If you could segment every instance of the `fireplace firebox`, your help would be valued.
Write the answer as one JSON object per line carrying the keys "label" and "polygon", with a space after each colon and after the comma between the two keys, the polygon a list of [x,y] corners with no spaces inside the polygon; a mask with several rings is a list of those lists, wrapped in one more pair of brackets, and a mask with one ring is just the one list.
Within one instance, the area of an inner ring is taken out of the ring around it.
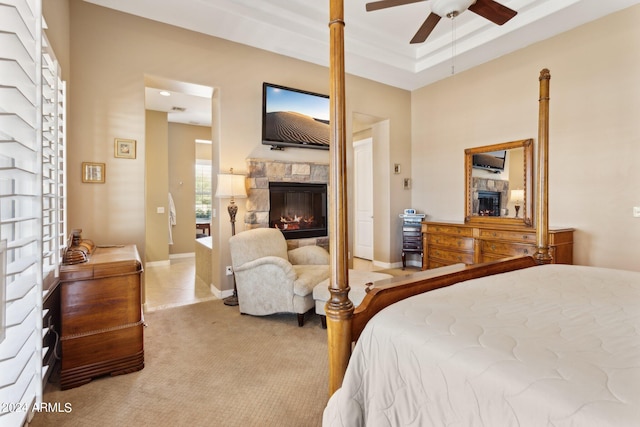
{"label": "fireplace firebox", "polygon": [[501,196],[501,192],[487,191],[478,191],[478,197],[479,207],[478,212],[480,216],[500,216]]}
{"label": "fireplace firebox", "polygon": [[327,184],[322,184],[279,182],[269,182],[270,205],[269,216],[269,227],[280,229],[286,239],[295,239],[327,236]]}

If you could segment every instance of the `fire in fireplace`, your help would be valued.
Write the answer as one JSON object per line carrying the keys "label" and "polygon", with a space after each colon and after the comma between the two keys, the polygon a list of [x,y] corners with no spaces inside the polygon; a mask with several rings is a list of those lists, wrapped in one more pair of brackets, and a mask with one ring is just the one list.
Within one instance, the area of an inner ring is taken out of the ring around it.
{"label": "fire in fireplace", "polygon": [[294,183],[288,182],[269,182],[270,201],[269,222],[269,227],[281,229],[286,239],[294,239],[327,236],[327,184]]}

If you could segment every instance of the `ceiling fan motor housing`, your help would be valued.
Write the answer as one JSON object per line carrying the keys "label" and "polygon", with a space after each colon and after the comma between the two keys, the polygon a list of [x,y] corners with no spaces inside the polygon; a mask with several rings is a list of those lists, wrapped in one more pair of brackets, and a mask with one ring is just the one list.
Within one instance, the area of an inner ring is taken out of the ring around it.
{"label": "ceiling fan motor housing", "polygon": [[443,18],[450,17],[454,17],[466,10],[477,1],[475,0],[433,0],[431,8],[431,11],[436,14]]}

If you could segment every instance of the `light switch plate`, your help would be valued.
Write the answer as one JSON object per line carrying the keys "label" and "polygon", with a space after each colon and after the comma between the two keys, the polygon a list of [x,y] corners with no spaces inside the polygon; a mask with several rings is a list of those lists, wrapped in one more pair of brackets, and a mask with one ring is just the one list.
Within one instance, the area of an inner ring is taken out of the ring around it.
{"label": "light switch plate", "polygon": [[633,217],[640,217],[640,206],[636,206],[634,207],[633,208]]}
{"label": "light switch plate", "polygon": [[157,207],[157,213],[159,214],[163,214],[165,211],[164,207]]}

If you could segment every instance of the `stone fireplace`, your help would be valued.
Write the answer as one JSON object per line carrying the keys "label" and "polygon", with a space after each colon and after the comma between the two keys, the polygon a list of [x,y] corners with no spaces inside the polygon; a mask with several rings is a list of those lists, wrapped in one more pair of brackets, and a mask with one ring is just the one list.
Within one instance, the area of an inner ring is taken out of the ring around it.
{"label": "stone fireplace", "polygon": [[[278,187],[284,184],[309,184],[308,187],[314,187],[318,184],[325,188],[324,205],[325,227],[327,222],[326,217],[329,170],[329,165],[325,164],[309,162],[295,162],[260,159],[247,159],[247,171],[248,197],[246,201],[245,229],[259,228],[273,226],[270,216],[271,207],[270,194],[270,184],[274,183],[273,187]],[[307,245],[317,245],[328,249],[328,238],[325,230],[322,236],[312,236],[302,233],[285,233],[289,248]],[[292,221],[296,220],[292,215]],[[296,215],[301,216],[300,212]]]}

